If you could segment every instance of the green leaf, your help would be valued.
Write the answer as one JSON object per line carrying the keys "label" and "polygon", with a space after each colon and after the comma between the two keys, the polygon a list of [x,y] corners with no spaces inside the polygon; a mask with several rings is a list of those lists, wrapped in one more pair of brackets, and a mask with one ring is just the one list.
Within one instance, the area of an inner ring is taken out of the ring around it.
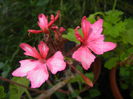
{"label": "green leaf", "polygon": [[129,77],[130,73],[131,72],[127,69],[129,68],[123,67],[121,67],[120,70],[120,76],[125,77]]}
{"label": "green leaf", "polygon": [[[82,77],[80,77],[82,76],[77,74],[73,79],[72,78],[70,82],[72,83],[77,82],[85,83]],[[94,78],[94,74],[91,72],[89,73],[85,73],[85,77],[86,76],[91,80],[95,79]]]}
{"label": "green leaf", "polygon": [[97,12],[93,14],[90,14],[88,18],[87,19],[89,22],[93,24],[96,20],[95,17],[98,15],[102,15],[103,16],[105,15],[101,12]]}
{"label": "green leaf", "polygon": [[76,38],[75,36],[74,29],[69,28],[67,31],[69,32],[67,34],[63,34],[63,37],[69,40],[78,44],[80,43]]}
{"label": "green leaf", "polygon": [[124,22],[126,23],[126,32],[123,33],[122,37],[122,41],[125,43],[129,43],[133,45],[133,27],[132,29],[133,23],[133,18],[128,18],[127,20],[126,18]]}
{"label": "green leaf", "polygon": [[133,28],[128,30],[127,29],[127,33],[126,31],[125,33],[122,37],[124,42],[127,42],[133,45]]}
{"label": "green leaf", "polygon": [[133,23],[133,18],[127,18],[129,19],[125,19],[124,23],[125,21],[127,23],[126,28],[128,29],[132,29]]}
{"label": "green leaf", "polygon": [[108,69],[112,69],[115,65],[116,66],[118,59],[117,57],[113,57],[111,58],[105,63],[104,67]]}
{"label": "green leaf", "polygon": [[2,86],[0,86],[0,99],[4,99],[6,97],[6,93],[4,91],[4,87]]}
{"label": "green leaf", "polygon": [[94,23],[96,21],[95,16],[95,14],[90,14],[88,18],[87,19],[90,23]]}
{"label": "green leaf", "polygon": [[91,80],[93,81],[94,79],[94,75],[91,71],[90,73],[85,73],[85,77],[86,76]]}
{"label": "green leaf", "polygon": [[121,88],[124,89],[128,89],[128,85],[124,83],[120,83]]}
{"label": "green leaf", "polygon": [[106,35],[108,35],[114,38],[118,37],[120,34],[121,33],[126,31],[125,27],[126,25],[126,23],[121,21],[114,25],[113,25],[110,23],[105,21],[103,25],[104,27],[104,32],[102,32]]}
{"label": "green leaf", "polygon": [[115,10],[111,10],[107,12],[105,12],[106,17],[105,15],[104,20],[112,24],[116,24],[117,22],[121,20],[121,15],[122,17],[123,13],[122,11]]}
{"label": "green leaf", "polygon": [[[16,85],[11,84],[10,87],[10,99],[20,99],[22,95],[27,89],[21,87]],[[13,77],[12,80],[16,82],[24,85],[27,86],[29,85],[29,81],[25,78]]]}
{"label": "green leaf", "polygon": [[93,98],[100,95],[101,94],[100,91],[94,88],[89,91],[91,99],[92,98]]}
{"label": "green leaf", "polygon": [[123,35],[120,33],[124,33],[126,30],[126,26],[127,22],[123,21],[122,20],[121,16],[123,15],[123,12],[116,10],[110,10],[112,11],[105,12],[104,21],[103,28],[104,26],[104,31],[103,32],[104,34],[114,38],[120,37],[118,36]]}
{"label": "green leaf", "polygon": [[70,80],[70,83],[80,82],[83,83],[84,82],[82,77],[81,76],[77,74],[74,78]]}

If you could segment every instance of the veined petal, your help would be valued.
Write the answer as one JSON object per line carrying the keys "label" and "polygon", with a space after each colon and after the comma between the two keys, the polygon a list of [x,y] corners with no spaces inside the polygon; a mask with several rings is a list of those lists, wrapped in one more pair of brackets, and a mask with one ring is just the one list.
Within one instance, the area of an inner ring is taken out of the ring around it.
{"label": "veined petal", "polygon": [[43,64],[41,63],[37,65],[36,68],[35,67],[32,71],[28,72],[27,76],[27,80],[28,78],[31,82],[31,88],[38,88],[39,87],[48,79],[49,75],[47,69],[46,64]]}
{"label": "veined petal", "polygon": [[103,24],[103,20],[101,19],[97,20],[94,24],[91,25],[92,30],[94,34],[101,34],[101,31],[98,31],[102,28]]}
{"label": "veined petal", "polygon": [[84,36],[84,39],[87,39],[89,35],[90,27],[91,25],[89,21],[88,22],[86,17],[85,15],[82,19],[81,25]]}
{"label": "veined petal", "polygon": [[39,14],[38,17],[38,21],[39,19],[38,24],[43,31],[45,29],[43,28],[48,28],[48,21],[47,17],[43,14]]}
{"label": "veined petal", "polygon": [[28,32],[36,34],[42,33],[42,30],[35,30],[31,29],[29,30],[28,31]]}
{"label": "veined petal", "polygon": [[39,62],[40,61],[30,59],[27,59],[19,61],[20,63],[20,67],[18,68],[14,71],[13,72],[12,74],[13,76],[22,77],[26,76],[28,72],[32,70],[36,67]]}
{"label": "veined petal", "polygon": [[99,39],[92,41],[88,43],[88,47],[95,53],[99,55],[104,53],[105,52],[112,50],[116,47],[116,44],[111,42],[105,42],[104,43],[103,38],[99,38]]}
{"label": "veined petal", "polygon": [[28,56],[31,56],[38,59],[41,58],[40,54],[38,52],[35,47],[33,47],[26,43],[21,43],[20,46],[25,52],[24,54]]}
{"label": "veined petal", "polygon": [[101,35],[103,29],[102,24],[103,26],[103,21],[104,20],[100,19],[99,20],[95,22],[95,23],[91,25],[91,29],[90,34],[88,39],[94,39],[92,40],[99,38]]}
{"label": "veined petal", "polygon": [[49,50],[48,46],[42,41],[41,40],[38,46],[39,51],[42,57],[45,58],[46,58],[47,54]]}
{"label": "veined petal", "polygon": [[87,47],[85,47],[81,46],[80,48],[73,53],[72,58],[73,58],[82,64],[82,65],[85,70],[88,70],[89,69],[91,64],[92,64],[93,61],[94,63],[95,56],[91,53]]}
{"label": "veined petal", "polygon": [[46,33],[49,33],[48,28],[48,21],[47,17],[43,14],[39,14],[38,19],[39,19],[38,24],[42,31]]}
{"label": "veined petal", "polygon": [[64,62],[64,58],[61,52],[59,51],[55,53],[52,57],[48,59],[46,63],[49,70],[54,74],[55,74],[59,71],[63,71],[66,67],[66,63]]}

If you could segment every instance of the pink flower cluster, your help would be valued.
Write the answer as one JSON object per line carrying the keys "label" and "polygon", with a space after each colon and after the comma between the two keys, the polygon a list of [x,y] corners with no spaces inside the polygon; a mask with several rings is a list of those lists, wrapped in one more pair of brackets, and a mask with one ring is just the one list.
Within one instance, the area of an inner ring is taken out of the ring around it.
{"label": "pink flower cluster", "polygon": [[[14,71],[13,71],[12,75],[15,76],[20,77],[24,77],[26,76],[31,82],[31,88],[37,88],[41,86],[46,80],[48,80],[49,75],[48,71],[49,71],[53,74],[55,74],[60,71],[63,71],[66,67],[66,62],[64,61],[64,57],[61,51],[57,51],[53,56],[47,59],[47,55],[49,51],[49,47],[42,41],[41,40],[38,46],[38,50],[34,47],[30,46],[29,44],[25,43],[20,44],[20,47],[25,51],[24,54],[32,57],[36,59],[27,59],[19,61],[21,66]],[[73,53],[72,58],[81,63],[84,69],[87,70],[89,69],[91,65],[94,61],[96,57],[92,54],[92,50],[95,54],[99,55],[103,54],[105,52],[112,50],[116,47],[116,44],[111,42],[105,42],[104,40],[104,36],[102,33],[101,35],[103,28],[102,29],[103,21],[104,20],[100,19],[93,24],[90,24],[89,20],[88,22],[85,16],[82,19],[81,26],[83,34],[83,36],[80,35],[78,31],[79,27],[79,26],[75,29],[75,33],[77,40],[79,40],[81,42],[81,46]],[[34,33],[36,34],[41,33],[45,33],[49,34],[50,33],[49,29],[52,29],[55,33],[59,31],[61,33],[65,31],[65,30],[62,26],[59,30],[58,27],[59,26],[53,25],[56,20],[58,19],[59,15],[59,10],[57,14],[54,18],[54,15],[51,15],[51,20],[48,24],[48,19],[44,14],[40,14],[38,17],[39,21],[38,20],[38,24],[41,29],[42,30],[28,30],[28,32]]]}

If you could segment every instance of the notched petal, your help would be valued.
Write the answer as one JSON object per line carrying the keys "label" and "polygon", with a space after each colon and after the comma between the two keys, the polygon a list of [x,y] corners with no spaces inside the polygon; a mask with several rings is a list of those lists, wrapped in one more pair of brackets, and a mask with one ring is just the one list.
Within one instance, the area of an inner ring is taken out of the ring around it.
{"label": "notched petal", "polygon": [[72,58],[73,58],[82,64],[82,65],[85,70],[88,70],[90,67],[92,63],[93,61],[94,63],[95,56],[91,53],[87,47],[83,47],[81,46],[80,48],[73,53]]}
{"label": "notched petal", "polygon": [[48,69],[54,74],[55,74],[59,71],[63,71],[66,67],[66,62],[65,64],[64,58],[61,52],[59,51],[55,53],[52,57],[48,59],[46,64],[47,64]]}

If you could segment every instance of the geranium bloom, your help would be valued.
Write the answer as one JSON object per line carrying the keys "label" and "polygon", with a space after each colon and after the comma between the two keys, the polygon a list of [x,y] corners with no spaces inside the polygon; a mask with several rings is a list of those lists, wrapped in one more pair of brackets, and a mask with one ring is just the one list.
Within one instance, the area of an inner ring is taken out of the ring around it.
{"label": "geranium bloom", "polygon": [[33,33],[37,34],[40,33],[49,33],[49,29],[53,24],[59,17],[60,11],[58,11],[56,16],[54,18],[54,15],[51,15],[51,20],[48,24],[48,17],[47,17],[43,14],[39,14],[38,17],[38,21],[39,19],[38,24],[38,26],[42,29],[40,30],[35,30],[31,29],[27,31]]}
{"label": "geranium bloom", "polygon": [[103,28],[102,29],[103,21],[104,20],[100,19],[93,24],[90,24],[89,20],[88,22],[85,16],[82,19],[81,26],[83,34],[83,36],[80,35],[78,31],[78,29],[79,27],[76,28],[75,31],[76,38],[81,42],[81,47],[79,48],[73,53],[72,58],[73,58],[78,61],[81,62],[82,65],[85,70],[88,70],[89,69],[91,64],[92,64],[93,61],[94,63],[95,56],[90,52],[92,51],[96,54],[100,55],[104,53],[105,52],[112,50],[116,47],[116,44],[111,42],[104,42],[104,36],[102,33],[101,35]]}
{"label": "geranium bloom", "polygon": [[65,69],[66,65],[65,61],[64,63],[64,58],[61,52],[59,51],[56,52],[51,58],[47,59],[46,58],[47,55],[49,50],[48,46],[42,41],[41,40],[38,46],[39,53],[36,48],[29,45],[25,43],[20,44],[20,46],[25,52],[24,54],[28,56],[31,56],[35,58],[36,59],[27,59],[19,61],[20,63],[20,67],[15,70],[12,74],[13,76],[22,77],[27,76],[27,77],[31,82],[31,87],[33,88],[37,88],[39,87],[48,79],[49,75],[48,70],[49,70],[53,73],[51,74],[55,74],[59,71],[61,71]]}

